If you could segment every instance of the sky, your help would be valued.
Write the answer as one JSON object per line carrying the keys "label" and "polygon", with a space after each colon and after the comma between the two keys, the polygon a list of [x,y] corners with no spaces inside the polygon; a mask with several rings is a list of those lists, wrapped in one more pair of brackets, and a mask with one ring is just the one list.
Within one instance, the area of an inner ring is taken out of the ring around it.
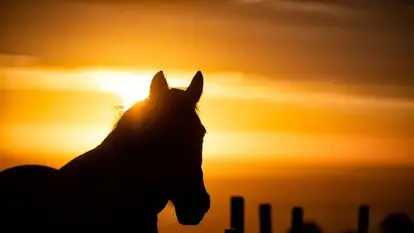
{"label": "sky", "polygon": [[284,1],[278,0],[256,1],[191,1],[121,1],[117,4],[109,1],[56,1],[8,1],[2,1],[3,35],[0,50],[2,54],[14,54],[29,55],[38,59],[43,64],[72,66],[97,64],[104,65],[163,67],[189,69],[196,67],[214,70],[229,70],[259,73],[273,79],[288,75],[290,79],[309,80],[327,80],[336,82],[358,84],[386,84],[413,85],[413,69],[410,65],[413,61],[413,44],[412,15],[413,7],[407,3],[391,4],[386,1]]}
{"label": "sky", "polygon": [[43,155],[70,158],[95,146],[105,137],[115,120],[114,105],[127,104],[146,96],[151,75],[162,68],[173,86],[186,86],[197,69],[205,71],[206,89],[200,107],[200,115],[207,128],[205,151],[207,160],[263,160],[289,164],[350,164],[354,163],[377,164],[414,164],[412,143],[414,138],[414,83],[413,74],[414,34],[411,25],[413,6],[402,1],[392,4],[386,1],[216,1],[207,3],[202,1],[121,1],[117,3],[101,1],[1,1],[0,12],[0,50],[1,128],[0,137],[3,157],[26,157]]}
{"label": "sky", "polygon": [[[300,84],[270,82],[265,78],[255,77],[243,74],[205,72],[206,84],[204,94],[200,103],[200,116],[208,132],[205,139],[204,153],[207,163],[231,161],[235,163],[258,162],[267,162],[281,165],[338,165],[345,166],[358,164],[385,165],[408,165],[414,163],[412,147],[414,126],[412,121],[414,114],[414,101],[409,99],[389,98],[371,98],[361,95],[350,96],[334,90],[341,87],[331,86],[332,92],[308,89],[305,92]],[[54,158],[63,162],[98,145],[110,131],[116,119],[115,105],[129,104],[146,96],[151,78],[155,71],[138,69],[129,71],[121,70],[88,68],[67,70],[44,68],[2,68],[3,77],[2,102],[2,116],[0,136],[2,143],[3,156],[32,159],[39,158]],[[193,72],[185,71],[175,72],[167,70],[166,74],[171,86],[185,87],[190,82]]]}

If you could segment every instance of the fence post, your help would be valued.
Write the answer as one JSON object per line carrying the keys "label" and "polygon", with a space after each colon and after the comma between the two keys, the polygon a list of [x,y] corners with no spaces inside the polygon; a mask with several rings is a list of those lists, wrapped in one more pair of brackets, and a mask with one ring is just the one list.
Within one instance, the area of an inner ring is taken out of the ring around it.
{"label": "fence post", "polygon": [[303,225],[303,208],[299,207],[294,207],[292,210],[292,220],[291,233],[299,233],[302,231]]}
{"label": "fence post", "polygon": [[368,233],[369,223],[369,217],[370,207],[367,205],[363,205],[359,207],[358,220],[358,224],[357,233]]}
{"label": "fence post", "polygon": [[272,233],[271,218],[271,205],[269,204],[261,204],[259,207],[259,213],[260,229],[260,233]]}
{"label": "fence post", "polygon": [[230,198],[232,199],[231,200],[230,207],[231,205],[230,220],[231,220],[230,227],[237,230],[237,233],[244,233],[244,219],[245,211],[244,202],[244,198],[241,196],[234,196]]}

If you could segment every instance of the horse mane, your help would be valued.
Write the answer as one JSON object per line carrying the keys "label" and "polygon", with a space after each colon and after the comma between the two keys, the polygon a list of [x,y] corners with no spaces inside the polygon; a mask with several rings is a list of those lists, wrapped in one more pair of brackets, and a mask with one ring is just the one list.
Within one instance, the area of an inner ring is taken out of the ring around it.
{"label": "horse mane", "polygon": [[136,124],[143,123],[143,116],[149,114],[149,112],[144,112],[145,110],[146,104],[148,104],[148,98],[145,99],[141,101],[137,102],[136,102],[128,109],[126,110],[119,116],[112,129],[114,130],[128,124],[132,121],[134,120]]}

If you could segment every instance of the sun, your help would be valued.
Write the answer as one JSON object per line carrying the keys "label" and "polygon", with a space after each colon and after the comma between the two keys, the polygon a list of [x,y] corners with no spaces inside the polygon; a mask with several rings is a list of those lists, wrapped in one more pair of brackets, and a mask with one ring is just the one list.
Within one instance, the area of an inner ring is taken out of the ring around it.
{"label": "sun", "polygon": [[[126,71],[122,70],[92,69],[94,70],[87,70],[86,74],[101,91],[113,93],[122,98],[123,102],[119,104],[123,106],[123,111],[127,110],[136,102],[143,100],[149,96],[149,92],[150,84],[154,74],[158,71],[149,69],[145,70]],[[188,80],[180,78],[180,77],[190,76],[194,74],[188,74],[184,72],[176,72],[168,75],[168,83],[173,86],[178,87],[185,87],[189,85]],[[118,108],[116,109],[122,111],[122,108]],[[85,73],[81,74],[85,76]]]}
{"label": "sun", "polygon": [[151,78],[151,74],[141,73],[120,72],[114,71],[94,71],[89,74],[96,80],[99,87],[102,91],[110,92],[115,94],[122,98],[124,107],[125,110],[131,107],[135,103],[144,99],[148,97],[149,93],[149,89]]}

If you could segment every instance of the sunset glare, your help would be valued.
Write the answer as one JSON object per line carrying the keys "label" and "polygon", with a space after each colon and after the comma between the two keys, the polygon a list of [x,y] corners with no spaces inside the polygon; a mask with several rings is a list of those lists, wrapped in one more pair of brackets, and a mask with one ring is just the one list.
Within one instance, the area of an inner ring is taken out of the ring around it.
{"label": "sunset glare", "polygon": [[[123,106],[125,110],[131,107],[135,102],[143,100],[148,97],[149,93],[149,89],[151,80],[155,71],[149,71],[139,70],[135,72],[131,72],[100,69],[96,69],[83,72],[86,76],[90,77],[94,84],[95,82],[101,91],[106,92],[112,93],[122,98],[123,102]],[[182,87],[187,86],[189,81],[181,78],[182,79],[172,76],[168,76],[168,81],[171,86],[177,87]]]}
{"label": "sunset glare", "polygon": [[152,77],[151,74],[137,74],[122,72],[98,71],[93,71],[88,74],[94,79],[98,81],[97,82],[102,91],[110,92],[115,94],[122,98],[123,102],[124,109],[128,109],[130,107],[136,102],[145,99],[148,95],[149,88],[150,82]]}
{"label": "sunset glare", "polygon": [[[204,149],[206,161],[234,160],[241,156],[246,160],[254,159],[259,160],[265,159],[287,163],[335,163],[339,164],[375,162],[381,164],[390,163],[389,154],[393,154],[393,163],[411,163],[410,154],[413,150],[409,146],[412,138],[410,118],[414,113],[414,103],[410,100],[402,100],[383,97],[374,99],[364,95],[351,95],[343,93],[341,85],[327,86],[323,84],[309,86],[292,83],[270,81],[263,77],[233,72],[205,72],[206,84],[199,108],[199,114],[209,133],[206,135]],[[124,105],[125,110],[135,102],[145,99],[148,95],[151,78],[157,69],[119,69],[97,68],[66,70],[51,70],[36,68],[2,68],[5,75],[2,79],[6,89],[3,108],[7,115],[3,115],[2,139],[7,143],[3,150],[12,150],[20,154],[32,153],[73,155],[87,150],[99,144],[109,132],[116,120],[115,106]],[[195,71],[165,70],[170,87],[187,87]],[[34,140],[27,132],[36,132],[37,136]],[[48,143],[57,136],[61,139],[52,143]]]}
{"label": "sunset glare", "polygon": [[[262,203],[271,203],[273,232],[287,232],[292,222],[292,207],[303,207],[306,221],[319,220],[324,232],[365,232],[356,226],[366,226],[357,219],[359,205],[370,205],[368,233],[379,233],[376,225],[385,214],[392,212],[406,212],[414,217],[414,34],[414,1],[406,0],[171,0],[58,0],[0,0],[0,171],[19,165],[34,164],[60,168],[74,160],[74,179],[90,181],[100,180],[83,187],[109,185],[128,193],[127,199],[110,189],[92,194],[82,189],[77,196],[86,195],[97,201],[83,206],[104,206],[115,196],[123,208],[113,205],[101,213],[123,212],[132,211],[133,217],[119,220],[138,229],[135,206],[135,196],[142,193],[173,199],[199,185],[180,185],[175,193],[176,175],[186,181],[201,177],[211,195],[211,210],[198,226],[181,226],[168,204],[157,220],[160,233],[219,233],[230,227],[229,196],[244,196],[246,205],[244,233],[259,232],[259,223],[269,223],[262,220]],[[38,186],[36,175],[30,177],[34,184],[54,196],[56,189],[44,189],[43,172]],[[146,187],[156,180],[156,191],[175,192],[158,195]],[[31,211],[12,211],[17,215],[34,216]],[[90,212],[76,209],[76,213],[87,213],[85,220],[89,221]],[[177,88],[190,91],[168,91],[165,80],[170,88]],[[110,218],[95,218],[104,223],[112,223]],[[198,175],[190,175],[186,171],[196,171]],[[194,200],[186,194],[184,201]],[[199,207],[195,202],[188,209]],[[196,164],[197,169],[185,167]],[[149,96],[152,79],[154,85]]]}

